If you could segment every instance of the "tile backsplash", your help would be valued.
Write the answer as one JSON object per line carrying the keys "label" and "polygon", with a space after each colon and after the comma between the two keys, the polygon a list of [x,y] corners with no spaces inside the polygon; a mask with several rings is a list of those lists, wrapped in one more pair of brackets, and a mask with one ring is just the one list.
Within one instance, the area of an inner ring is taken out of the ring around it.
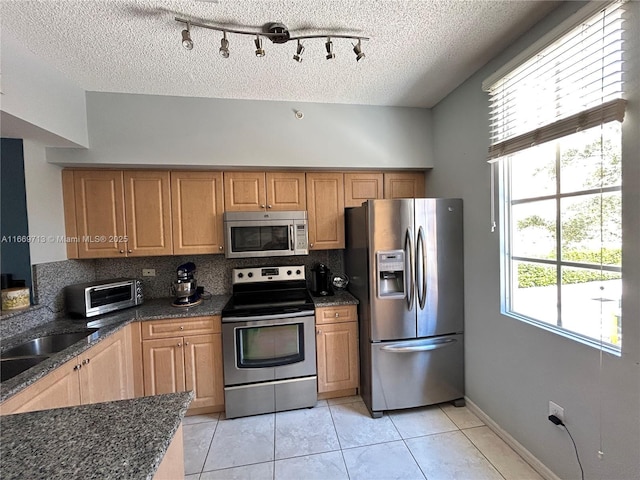
{"label": "tile backsplash", "polygon": [[[313,251],[307,256],[236,259],[227,259],[222,255],[166,256],[84,260],[70,260],[33,265],[34,289],[36,303],[45,305],[58,315],[64,312],[63,288],[71,284],[122,277],[142,279],[145,298],[158,298],[171,296],[170,287],[176,276],[176,267],[188,261],[196,264],[196,279],[198,284],[214,295],[227,294],[231,292],[231,273],[233,268],[261,266],[305,264],[307,271],[307,280],[310,281],[311,269],[314,264],[319,262],[324,263],[335,273],[344,273],[343,250],[327,250],[323,251]],[[142,277],[142,269],[155,269],[156,277]]]}
{"label": "tile backsplash", "polygon": [[[130,277],[142,279],[145,298],[157,298],[171,296],[170,287],[176,276],[177,266],[187,262],[193,262],[196,266],[196,279],[199,286],[203,286],[205,290],[215,295],[231,293],[231,279],[232,269],[244,267],[305,264],[307,271],[307,280],[310,280],[311,269],[314,264],[319,262],[324,263],[334,272],[344,273],[343,250],[328,250],[313,252],[306,256],[236,259],[227,259],[222,255],[203,255],[148,257],[141,257],[114,259],[101,259],[95,260],[95,278],[98,280],[121,277]],[[156,277],[142,277],[142,268],[147,269],[155,269]]]}

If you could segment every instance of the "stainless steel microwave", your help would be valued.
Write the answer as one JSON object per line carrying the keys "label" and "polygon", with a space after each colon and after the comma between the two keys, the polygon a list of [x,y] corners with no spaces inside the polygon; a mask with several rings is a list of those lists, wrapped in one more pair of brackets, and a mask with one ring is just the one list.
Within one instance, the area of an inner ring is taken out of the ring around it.
{"label": "stainless steel microwave", "polygon": [[68,313],[75,316],[90,317],[130,307],[142,304],[144,300],[141,281],[135,279],[119,278],[117,279],[90,282],[66,286],[64,292],[66,309]]}
{"label": "stainless steel microwave", "polygon": [[278,211],[268,212],[224,212],[225,250],[225,258],[239,258],[305,255],[309,254],[308,241],[308,223],[306,211]]}

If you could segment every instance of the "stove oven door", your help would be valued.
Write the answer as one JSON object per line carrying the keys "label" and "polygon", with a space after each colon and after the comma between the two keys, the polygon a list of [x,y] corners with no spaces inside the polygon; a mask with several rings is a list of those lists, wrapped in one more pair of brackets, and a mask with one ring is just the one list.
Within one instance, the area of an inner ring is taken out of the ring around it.
{"label": "stove oven door", "polygon": [[314,327],[314,317],[312,312],[298,312],[285,314],[237,318],[223,318],[222,332],[223,336],[224,378],[226,386],[242,385],[284,379],[316,375],[316,357]]}

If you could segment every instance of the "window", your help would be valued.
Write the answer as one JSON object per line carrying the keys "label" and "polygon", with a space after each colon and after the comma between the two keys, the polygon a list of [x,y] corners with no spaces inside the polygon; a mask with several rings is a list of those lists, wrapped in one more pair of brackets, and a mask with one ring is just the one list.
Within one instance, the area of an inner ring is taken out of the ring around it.
{"label": "window", "polygon": [[622,189],[621,122],[624,118],[625,104],[623,97],[623,9],[617,1],[592,15],[529,58],[487,85],[491,98],[491,145],[488,158],[499,165],[501,218],[500,225],[502,254],[502,312],[587,343],[619,352],[621,347],[622,237],[621,217]]}

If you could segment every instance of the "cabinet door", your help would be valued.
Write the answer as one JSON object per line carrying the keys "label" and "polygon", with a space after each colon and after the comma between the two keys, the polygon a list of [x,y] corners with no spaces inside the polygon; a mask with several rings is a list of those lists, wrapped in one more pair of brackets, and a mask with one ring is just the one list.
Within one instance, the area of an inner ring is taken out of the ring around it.
{"label": "cabinet door", "polygon": [[73,172],[75,206],[78,241],[78,258],[101,258],[126,256],[126,243],[120,241],[125,235],[125,217],[123,183],[123,171],[82,170]]}
{"label": "cabinet door", "polygon": [[184,337],[185,379],[186,390],[191,390],[195,391],[195,397],[189,408],[221,406],[224,404],[224,383],[223,378],[221,334],[204,335]]}
{"label": "cabinet door", "polygon": [[266,172],[267,209],[276,210],[306,210],[306,194],[305,173],[289,172]]}
{"label": "cabinet door", "polygon": [[182,337],[142,341],[143,357],[144,385],[144,392],[147,396],[152,395],[185,391],[184,359]]}
{"label": "cabinet door", "polygon": [[0,408],[1,414],[19,413],[80,405],[81,399],[77,360],[74,358],[56,369],[2,404]]}
{"label": "cabinet door", "polygon": [[365,201],[369,199],[379,199],[383,198],[383,173],[367,173],[362,172],[358,173],[344,173],[345,191],[345,207],[355,207],[359,206]]}
{"label": "cabinet door", "polygon": [[124,186],[127,233],[127,256],[134,256],[173,255],[171,217],[170,176],[169,171],[124,171]]}
{"label": "cabinet door", "polygon": [[425,196],[425,174],[422,172],[399,172],[395,173],[384,173],[384,199],[405,198],[419,198]]}
{"label": "cabinet door", "polygon": [[171,185],[173,224],[173,242],[174,254],[199,254],[222,253],[224,244],[223,221],[223,214],[224,210],[222,176],[222,172],[171,172]]}
{"label": "cabinet door", "polygon": [[225,211],[259,211],[265,209],[266,205],[265,182],[265,176],[264,172],[224,172],[224,194],[225,202],[224,207]]}
{"label": "cabinet door", "polygon": [[345,247],[344,219],[344,182],[342,173],[314,173],[306,174],[307,196],[307,204],[309,219],[309,246],[311,250],[334,249],[341,249]]}
{"label": "cabinet door", "polygon": [[316,326],[316,331],[318,382],[318,393],[322,393],[347,389],[357,388],[359,379],[357,322],[346,322]]}
{"label": "cabinet door", "polygon": [[88,404],[125,399],[133,396],[132,369],[130,357],[131,351],[127,341],[126,329],[122,329],[77,357],[81,367],[79,371],[80,375],[81,404]]}

